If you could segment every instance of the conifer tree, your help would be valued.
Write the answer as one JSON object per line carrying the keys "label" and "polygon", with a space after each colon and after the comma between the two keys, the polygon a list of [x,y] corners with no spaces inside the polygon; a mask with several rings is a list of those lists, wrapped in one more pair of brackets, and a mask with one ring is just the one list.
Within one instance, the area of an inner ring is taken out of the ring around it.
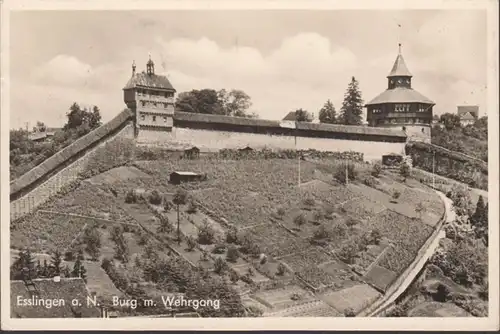
{"label": "conifer tree", "polygon": [[335,124],[337,121],[337,117],[335,108],[333,104],[330,100],[327,100],[327,101],[321,109],[320,108],[319,115],[319,119],[320,123]]}
{"label": "conifer tree", "polygon": [[361,125],[362,123],[363,102],[361,92],[359,89],[359,83],[353,76],[352,79],[348,86],[347,90],[344,96],[344,99],[341,110],[340,119],[339,124],[352,125]]}
{"label": "conifer tree", "polygon": [[50,260],[51,264],[50,266],[52,271],[52,274],[56,276],[59,276],[61,272],[62,266],[61,268],[62,262],[62,257],[61,253],[57,250],[53,252],[53,253]]}
{"label": "conifer tree", "polygon": [[487,220],[487,213],[486,208],[483,197],[481,196],[480,196],[477,202],[475,211],[471,218],[471,224],[478,227],[485,224],[483,223],[486,217]]}

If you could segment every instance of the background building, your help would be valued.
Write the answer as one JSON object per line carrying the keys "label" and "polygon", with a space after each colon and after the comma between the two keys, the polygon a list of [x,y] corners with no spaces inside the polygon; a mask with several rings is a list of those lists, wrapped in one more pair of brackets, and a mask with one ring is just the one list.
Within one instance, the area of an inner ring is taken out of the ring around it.
{"label": "background building", "polygon": [[368,125],[374,127],[395,127],[404,130],[412,140],[430,141],[431,133],[431,124],[433,117],[433,110],[434,102],[412,88],[412,76],[407,67],[401,52],[401,44],[399,44],[399,53],[388,77],[388,88],[382,93],[366,104]]}
{"label": "background building", "polygon": [[478,117],[479,110],[479,106],[457,106],[457,113],[460,118],[460,122],[462,126],[470,125],[474,124]]}

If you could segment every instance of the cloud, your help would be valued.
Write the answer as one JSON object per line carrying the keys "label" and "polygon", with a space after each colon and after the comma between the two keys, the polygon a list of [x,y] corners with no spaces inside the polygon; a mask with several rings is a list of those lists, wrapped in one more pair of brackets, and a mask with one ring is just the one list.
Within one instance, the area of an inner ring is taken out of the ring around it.
{"label": "cloud", "polygon": [[32,74],[32,79],[36,82],[47,84],[64,85],[82,85],[92,74],[92,67],[88,64],[81,62],[77,57],[62,54],[55,57],[35,70]]}
{"label": "cloud", "polygon": [[[290,111],[301,107],[316,114],[327,99],[331,99],[336,108],[340,109],[345,91],[353,75],[359,80],[363,97],[367,102],[387,88],[386,78],[396,57],[396,50],[378,50],[372,54],[371,50],[355,54],[340,40],[333,40],[315,32],[305,32],[283,38],[279,44],[265,53],[256,48],[243,45],[224,46],[207,37],[194,39],[178,38],[165,40],[157,35],[155,43],[146,48],[139,45],[123,46],[128,61],[110,59],[95,66],[73,55],[58,55],[32,72],[30,77],[12,82],[12,114],[22,113],[26,121],[35,122],[38,118],[51,125],[61,125],[61,115],[65,114],[72,102],[97,105],[101,108],[104,121],[109,120],[125,107],[123,100],[122,89],[130,77],[132,60],[136,60],[138,72],[144,70],[149,51],[156,64],[156,72],[167,75],[178,92],[204,88],[221,89],[242,89],[251,96],[253,104],[252,109],[263,118],[280,119]],[[439,113],[455,111],[458,104],[479,104],[483,111],[485,107],[486,59],[485,41],[481,41],[481,22],[466,13],[460,15],[444,13],[434,16],[409,35],[402,50],[407,64],[414,77],[413,87],[437,103],[435,110]],[[11,116],[12,126],[19,126]]]}

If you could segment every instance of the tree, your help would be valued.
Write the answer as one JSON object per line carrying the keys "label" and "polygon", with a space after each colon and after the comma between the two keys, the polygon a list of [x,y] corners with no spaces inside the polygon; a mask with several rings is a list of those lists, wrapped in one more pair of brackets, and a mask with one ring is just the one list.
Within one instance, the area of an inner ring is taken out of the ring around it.
{"label": "tree", "polygon": [[442,115],[441,114],[440,121],[444,125],[447,130],[453,130],[461,127],[460,118],[457,114],[447,113],[446,113]]}
{"label": "tree", "polygon": [[311,122],[313,119],[312,115],[307,111],[303,109],[298,109],[296,110],[295,111],[295,117],[297,122]]}
{"label": "tree", "polygon": [[45,132],[47,129],[46,125],[42,122],[41,121],[37,121],[36,124],[37,125],[33,128],[33,132]]}
{"label": "tree", "polygon": [[173,199],[173,203],[177,206],[177,234],[178,242],[179,244],[181,239],[180,232],[180,205],[182,205],[186,204],[187,198],[188,196],[186,191],[182,189],[180,189],[175,192]]}
{"label": "tree", "polygon": [[237,248],[233,246],[230,246],[227,251],[226,260],[229,262],[236,263],[239,257],[239,253]]}
{"label": "tree", "polygon": [[299,228],[307,222],[307,220],[304,214],[300,213],[294,218],[294,222]]}
{"label": "tree", "polygon": [[204,89],[200,90],[193,90],[189,92],[183,92],[179,94],[176,103],[175,107],[181,111],[186,112],[196,113],[211,114],[224,114],[222,103],[220,99],[217,91],[212,89]]}
{"label": "tree", "polygon": [[399,171],[400,171],[400,175],[404,178],[404,182],[406,182],[407,179],[410,175],[410,167],[406,162],[402,162],[404,163],[401,163]]}
{"label": "tree", "polygon": [[415,211],[420,219],[421,219],[422,214],[425,210],[425,206],[420,202],[416,204]]}
{"label": "tree", "polygon": [[321,109],[320,108],[319,115],[319,119],[320,123],[335,124],[337,121],[337,117],[335,108],[333,104],[330,100],[327,100],[327,101]]}
{"label": "tree", "polygon": [[79,277],[85,280],[86,278],[86,270],[83,264],[83,260],[84,260],[83,256],[83,252],[80,251],[73,266],[73,269],[71,273],[72,277]]}
{"label": "tree", "polygon": [[340,112],[340,121],[339,123],[347,125],[362,125],[363,102],[361,92],[359,88],[359,83],[353,76],[348,86],[347,90],[344,96],[344,100]]}
{"label": "tree", "polygon": [[251,106],[252,104],[250,96],[243,91],[234,89],[229,92],[223,89],[218,92],[219,103],[221,104],[223,114],[228,116],[245,117],[253,118],[255,116],[252,114],[248,114],[247,111]]}
{"label": "tree", "polygon": [[487,221],[488,217],[484,200],[482,196],[480,196],[477,202],[475,211],[473,215],[471,217],[471,223],[473,226],[477,226],[484,225],[484,221]]}
{"label": "tree", "polygon": [[399,191],[395,190],[392,195],[393,201],[397,201],[399,198],[401,194]]}
{"label": "tree", "polygon": [[62,255],[59,250],[57,250],[53,252],[53,253],[50,260],[50,267],[53,274],[53,275],[58,276],[62,275],[61,274],[62,264]]}
{"label": "tree", "polygon": [[10,276],[12,280],[22,280],[26,278],[26,275],[31,278],[36,278],[35,261],[30,251],[29,250],[25,250],[18,253],[18,258],[12,263],[10,272]]}

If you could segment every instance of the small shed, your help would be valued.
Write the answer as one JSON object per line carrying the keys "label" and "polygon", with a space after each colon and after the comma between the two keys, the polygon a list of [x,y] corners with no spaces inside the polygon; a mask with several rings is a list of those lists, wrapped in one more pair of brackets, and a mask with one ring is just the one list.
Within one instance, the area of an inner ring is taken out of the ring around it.
{"label": "small shed", "polygon": [[403,156],[400,154],[389,154],[387,155],[383,155],[382,158],[382,164],[386,166],[396,166],[403,162]]}
{"label": "small shed", "polygon": [[203,174],[202,174],[186,171],[175,171],[170,174],[170,182],[173,184],[179,184],[183,182],[190,182],[201,181],[205,179],[207,177]]}
{"label": "small shed", "polygon": [[184,150],[184,158],[187,159],[195,159],[199,158],[200,153],[200,149],[196,147],[192,147],[192,148]]}
{"label": "small shed", "polygon": [[253,148],[252,148],[248,146],[247,146],[244,148],[238,149],[239,152],[246,153],[252,152],[254,151]]}

